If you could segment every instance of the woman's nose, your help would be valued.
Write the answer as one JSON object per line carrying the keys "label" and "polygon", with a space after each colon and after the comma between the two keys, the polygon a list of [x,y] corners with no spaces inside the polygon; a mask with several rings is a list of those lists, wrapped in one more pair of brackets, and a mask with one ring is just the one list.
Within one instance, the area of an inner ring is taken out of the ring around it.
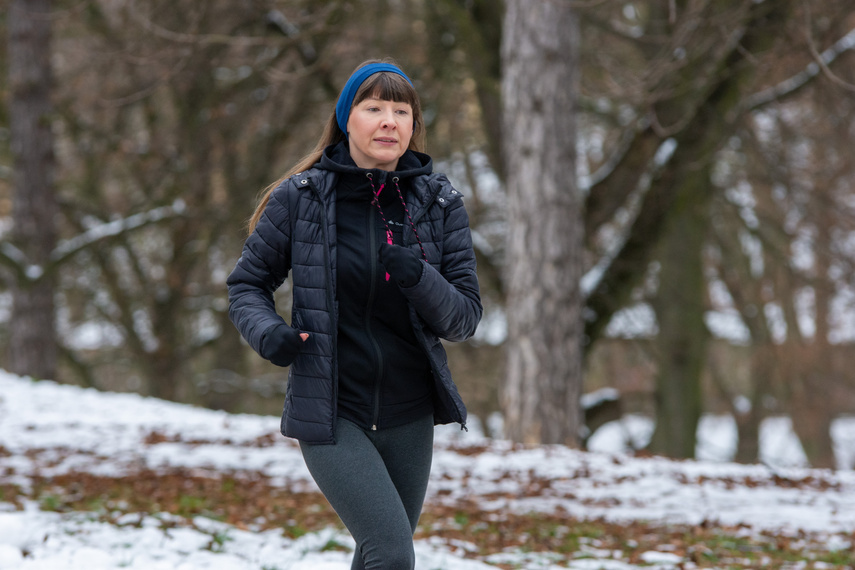
{"label": "woman's nose", "polygon": [[382,120],[382,127],[387,128],[396,128],[397,125],[395,121],[394,113],[390,112],[386,112],[388,113],[384,113]]}

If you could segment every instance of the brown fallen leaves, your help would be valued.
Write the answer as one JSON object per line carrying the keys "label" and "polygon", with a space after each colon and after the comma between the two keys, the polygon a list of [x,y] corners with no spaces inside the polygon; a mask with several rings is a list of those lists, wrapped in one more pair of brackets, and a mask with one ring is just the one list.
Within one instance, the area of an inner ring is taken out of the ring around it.
{"label": "brown fallen leaves", "polygon": [[[792,568],[806,561],[822,564],[816,568],[855,568],[855,555],[850,551],[830,551],[822,542],[827,537],[803,535],[783,536],[744,527],[728,527],[709,520],[697,525],[667,525],[638,521],[618,523],[602,520],[579,520],[559,507],[553,513],[520,513],[484,508],[485,501],[562,494],[554,488],[559,480],[550,480],[532,471],[513,474],[521,480],[513,495],[478,492],[478,483],[464,469],[454,481],[441,477],[433,499],[427,502],[415,537],[441,541],[461,556],[479,559],[501,569],[525,568],[524,553],[548,553],[557,565],[581,558],[617,560],[644,567],[649,552],[656,551],[679,556],[678,568]],[[33,475],[26,490],[5,481],[0,472],[0,501],[22,510],[25,500],[37,501],[42,509],[61,512],[86,511],[109,523],[132,524],[136,513],[141,525],[145,516],[167,513],[188,521],[201,515],[253,531],[276,529],[291,538],[330,527],[343,528],[338,518],[321,493],[276,485],[263,473],[248,471],[229,473],[183,469],[157,470],[140,469],[121,477],[106,477],[80,471],[52,477]],[[833,481],[814,476],[793,480],[776,475],[763,480],[720,477],[678,478],[683,485],[699,485],[714,481],[728,488],[768,486],[825,490],[837,488]],[[272,434],[251,442],[187,441],[182,436],[151,432],[143,440],[147,447],[171,441],[192,445],[213,443],[252,447],[283,445],[282,439]],[[30,450],[27,455],[43,468],[63,461],[63,450]],[[486,446],[462,446],[450,450],[467,457],[493,450]],[[587,466],[583,465],[562,478],[590,478]],[[838,540],[855,544],[855,532]],[[472,489],[472,494],[449,493],[451,489]],[[0,448],[0,457],[11,453]]]}
{"label": "brown fallen leaves", "polygon": [[274,486],[263,475],[252,473],[219,477],[202,477],[181,468],[164,473],[145,470],[120,478],[103,477],[85,473],[73,473],[51,478],[34,477],[32,494],[46,509],[58,511],[100,511],[106,519],[116,518],[127,513],[168,513],[188,518],[204,516],[228,523],[242,529],[253,528],[258,529],[281,528],[285,534],[292,537],[332,525],[340,525],[337,516],[320,493],[294,492],[288,489]]}
{"label": "brown fallen leaves", "polygon": [[[564,512],[519,514],[483,510],[477,497],[452,504],[426,504],[416,537],[439,539],[462,556],[486,560],[496,567],[509,570],[526,566],[511,554],[549,552],[558,562],[581,558],[611,559],[644,566],[644,552],[659,551],[674,554],[700,568],[788,568],[795,560],[822,560],[826,568],[852,568],[855,564],[852,554],[826,552],[820,543],[808,536],[784,537],[733,527],[727,528],[706,520],[702,525],[656,525],[643,522],[616,523],[601,520],[581,521]],[[22,508],[22,499],[38,500],[44,510],[94,512],[104,521],[128,523],[128,513],[147,514],[168,513],[189,519],[202,515],[250,530],[282,529],[283,534],[292,538],[331,526],[342,528],[340,521],[321,494],[273,486],[266,476],[250,472],[205,477],[180,468],[166,472],[142,471],[116,479],[79,472],[50,478],[34,476],[29,492],[9,484],[0,484],[0,500]]]}

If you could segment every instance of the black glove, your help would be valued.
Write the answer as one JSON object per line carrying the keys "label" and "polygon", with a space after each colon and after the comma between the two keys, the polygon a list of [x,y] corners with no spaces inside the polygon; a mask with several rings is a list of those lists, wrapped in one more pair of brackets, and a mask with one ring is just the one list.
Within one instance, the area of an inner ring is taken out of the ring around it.
{"label": "black glove", "polygon": [[379,260],[391,277],[395,279],[399,286],[404,287],[410,287],[416,284],[420,279],[423,269],[422,262],[419,256],[412,250],[401,246],[382,243],[379,250]]}
{"label": "black glove", "polygon": [[266,332],[261,342],[261,346],[260,355],[274,364],[283,367],[289,366],[296,358],[302,348],[304,341],[297,330],[283,323]]}

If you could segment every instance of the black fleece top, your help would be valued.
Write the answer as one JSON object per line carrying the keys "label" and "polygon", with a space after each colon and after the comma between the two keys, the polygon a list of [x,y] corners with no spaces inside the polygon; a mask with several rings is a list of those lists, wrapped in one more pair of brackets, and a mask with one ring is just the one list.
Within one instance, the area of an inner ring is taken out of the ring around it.
{"label": "black fleece top", "polygon": [[386,272],[378,259],[378,246],[386,241],[386,229],[378,208],[372,204],[373,192],[381,189],[379,203],[396,245],[402,245],[403,223],[409,224],[395,186],[395,176],[405,197],[413,177],[430,173],[433,167],[429,158],[422,160],[412,152],[405,153],[399,161],[397,172],[357,168],[345,142],[326,148],[318,167],[339,173],[336,189],[336,202],[338,334],[337,350],[338,360],[338,415],[366,429],[380,429],[402,425],[433,413],[433,380],[429,362],[415,336],[410,319],[408,303],[393,279],[386,280]]}

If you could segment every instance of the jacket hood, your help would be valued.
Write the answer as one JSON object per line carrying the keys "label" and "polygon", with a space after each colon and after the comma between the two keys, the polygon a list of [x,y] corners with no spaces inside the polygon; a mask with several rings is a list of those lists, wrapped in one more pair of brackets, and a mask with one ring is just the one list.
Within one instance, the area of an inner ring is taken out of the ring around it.
{"label": "jacket hood", "polygon": [[316,166],[322,169],[345,174],[354,174],[363,176],[370,171],[373,175],[374,179],[382,183],[388,177],[397,177],[402,180],[422,175],[432,174],[432,158],[426,154],[410,150],[406,151],[400,158],[395,171],[387,171],[379,169],[365,169],[357,166],[351,156],[346,141],[343,141],[325,148],[320,160]]}

